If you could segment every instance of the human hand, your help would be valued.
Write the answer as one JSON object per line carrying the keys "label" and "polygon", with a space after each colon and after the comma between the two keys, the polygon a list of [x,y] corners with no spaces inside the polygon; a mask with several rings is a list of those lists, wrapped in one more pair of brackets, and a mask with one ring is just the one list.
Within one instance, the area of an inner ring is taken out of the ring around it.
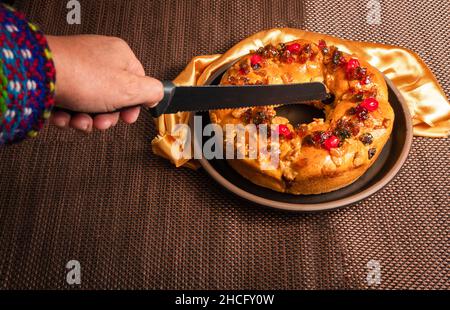
{"label": "human hand", "polygon": [[[138,118],[140,111],[140,105],[154,106],[163,98],[163,87],[161,82],[153,78],[145,76],[145,71],[142,65],[126,42],[118,38],[93,35],[81,35],[79,36],[47,36],[48,43],[52,51],[56,69],[56,106],[79,113],[69,113],[59,110],[52,112],[51,123],[61,128],[72,127],[79,130],[89,132],[94,128],[105,130],[117,124],[119,118],[129,124],[134,123]],[[94,116],[88,113],[99,113]]]}

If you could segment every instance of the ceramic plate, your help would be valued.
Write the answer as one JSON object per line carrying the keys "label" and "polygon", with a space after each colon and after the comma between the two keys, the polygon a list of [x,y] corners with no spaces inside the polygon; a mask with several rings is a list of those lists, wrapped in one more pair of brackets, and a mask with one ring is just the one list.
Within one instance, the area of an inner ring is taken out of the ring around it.
{"label": "ceramic plate", "polygon": [[[399,171],[406,159],[412,143],[412,124],[407,104],[392,82],[386,78],[389,92],[389,100],[395,113],[395,121],[391,136],[374,164],[360,178],[350,185],[341,189],[327,193],[315,195],[295,195],[277,192],[257,185],[249,181],[240,175],[228,165],[226,160],[212,160],[200,159],[201,165],[211,177],[228,190],[244,199],[264,206],[293,211],[319,211],[331,209],[353,204],[366,198],[378,191],[391,181]],[[283,108],[277,112],[289,118],[292,123],[310,121],[314,117],[320,116],[321,111],[306,105],[290,105]],[[223,73],[228,69],[229,65],[217,72],[210,80],[209,84],[218,84]],[[196,113],[203,117],[203,126],[210,122],[208,113]],[[194,143],[200,144],[201,142],[194,139]]]}

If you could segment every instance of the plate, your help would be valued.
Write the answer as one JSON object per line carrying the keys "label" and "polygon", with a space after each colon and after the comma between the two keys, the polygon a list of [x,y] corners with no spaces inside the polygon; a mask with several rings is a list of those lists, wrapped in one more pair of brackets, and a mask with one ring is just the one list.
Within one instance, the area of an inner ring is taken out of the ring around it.
{"label": "plate", "polygon": [[[314,195],[296,195],[278,192],[257,185],[244,178],[228,165],[226,160],[215,159],[209,160],[203,158],[199,160],[200,164],[212,178],[229,191],[246,200],[263,206],[292,211],[305,211],[310,212],[327,210],[354,204],[374,194],[388,184],[396,175],[406,160],[411,147],[413,135],[411,117],[405,100],[390,80],[385,77],[388,88],[389,101],[395,113],[395,119],[392,133],[390,138],[375,162],[361,177],[351,184],[338,190],[326,193]],[[318,111],[306,105],[295,105],[296,112],[286,109],[282,111],[290,120],[297,115],[305,115],[311,119],[317,116]],[[218,84],[222,75],[232,64],[228,64],[216,72],[209,80],[207,84]],[[208,113],[195,113],[202,116],[202,127],[211,122]],[[193,142],[199,146],[202,142],[194,137]],[[307,121],[301,117],[295,121]]]}

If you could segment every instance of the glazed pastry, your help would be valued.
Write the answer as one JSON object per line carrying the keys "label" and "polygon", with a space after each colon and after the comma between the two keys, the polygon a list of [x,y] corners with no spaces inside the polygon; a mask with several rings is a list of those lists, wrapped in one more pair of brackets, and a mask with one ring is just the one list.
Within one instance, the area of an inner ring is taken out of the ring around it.
{"label": "glazed pastry", "polygon": [[324,110],[325,119],[314,119],[312,123],[294,126],[285,118],[277,115],[274,106],[210,111],[211,121],[220,125],[233,124],[278,125],[280,160],[277,169],[267,170],[261,168],[263,158],[230,159],[229,163],[237,172],[254,183],[277,191],[295,194],[317,194],[333,191],[348,185],[355,181],[374,163],[388,139],[393,128],[394,114],[388,100],[387,86],[381,73],[359,57],[346,54],[322,40],[316,43],[304,40],[298,40],[274,46],[269,45],[252,52],[235,63],[222,77],[221,85],[281,84],[311,82],[323,82],[331,96],[322,102],[310,102],[311,105]]}

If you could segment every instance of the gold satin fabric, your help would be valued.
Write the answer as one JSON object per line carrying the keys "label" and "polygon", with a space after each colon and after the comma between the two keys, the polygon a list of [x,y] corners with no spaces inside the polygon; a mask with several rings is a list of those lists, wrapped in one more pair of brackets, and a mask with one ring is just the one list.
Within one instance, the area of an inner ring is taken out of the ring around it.
{"label": "gold satin fabric", "polygon": [[[203,85],[214,72],[222,66],[248,54],[251,50],[255,50],[270,43],[274,45],[283,42],[287,42],[298,39],[305,39],[316,43],[323,38],[329,46],[334,45],[346,53],[353,54],[365,60],[382,72],[394,83],[407,102],[412,117],[414,129],[414,135],[429,137],[447,137],[450,131],[450,105],[443,90],[430,70],[417,54],[407,49],[395,46],[364,42],[358,42],[336,38],[328,35],[289,28],[278,28],[259,32],[240,42],[222,55],[208,55],[194,57],[188,65],[177,77],[173,82],[177,85]],[[152,140],[152,148],[154,153],[168,159],[178,167],[183,165],[193,168],[198,167],[198,162],[187,159],[176,160],[171,154],[171,146],[175,140],[170,134],[175,124],[189,124],[190,112],[180,112],[176,114],[164,115],[155,119],[158,135]]]}

